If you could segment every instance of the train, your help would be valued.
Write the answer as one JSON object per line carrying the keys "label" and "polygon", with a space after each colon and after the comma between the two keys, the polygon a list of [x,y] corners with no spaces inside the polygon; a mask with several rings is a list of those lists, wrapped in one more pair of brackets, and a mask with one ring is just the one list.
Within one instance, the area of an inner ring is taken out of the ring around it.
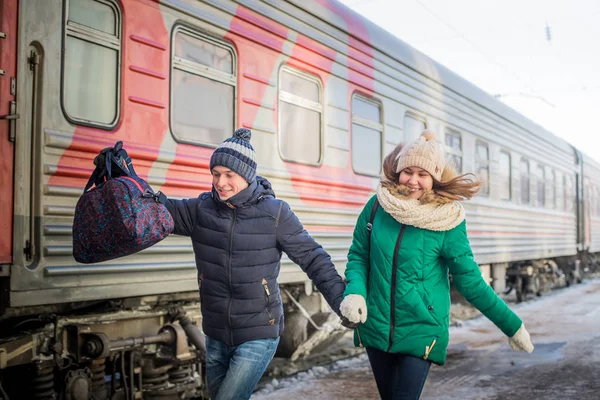
{"label": "train", "polygon": [[[238,127],[251,128],[259,174],[271,181],[277,196],[288,202],[311,235],[326,249],[342,275],[357,216],[378,185],[384,156],[399,143],[416,138],[424,128],[434,130],[446,147],[449,159],[463,172],[473,172],[485,183],[479,196],[465,203],[470,241],[483,275],[497,292],[515,291],[520,301],[556,285],[577,283],[597,269],[600,250],[600,163],[335,0],[0,0],[0,399],[177,399],[206,397],[202,349],[195,339],[201,319],[192,244],[187,238],[174,235],[135,255],[97,264],[78,264],[72,256],[72,225],[76,203],[94,167],[93,160],[100,150],[121,140],[134,162],[138,175],[172,198],[194,197],[210,188],[209,158],[215,147]],[[292,358],[331,315],[327,305],[300,268],[284,257],[279,281],[285,300],[286,327],[278,353]]]}

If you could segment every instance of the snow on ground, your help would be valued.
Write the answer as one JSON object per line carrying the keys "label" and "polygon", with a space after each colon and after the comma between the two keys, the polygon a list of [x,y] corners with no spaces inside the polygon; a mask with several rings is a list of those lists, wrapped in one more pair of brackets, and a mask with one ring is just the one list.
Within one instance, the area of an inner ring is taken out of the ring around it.
{"label": "snow on ground", "polygon": [[[433,365],[424,390],[422,398],[439,400],[452,399],[470,400],[481,399],[497,400],[502,399],[597,399],[600,387],[597,371],[600,362],[600,279],[594,279],[569,288],[556,290],[541,297],[519,304],[508,301],[510,306],[523,320],[530,333],[536,349],[532,355],[511,350],[504,335],[490,322],[484,318],[467,319],[480,314],[469,306],[453,304],[452,317],[454,324],[450,329],[450,341],[447,364],[442,367]],[[364,350],[352,349],[351,331],[334,348],[357,356],[324,364],[321,357],[321,364],[288,377],[276,376],[265,376],[258,391],[253,395],[252,400],[284,399],[288,400],[311,399],[378,399],[377,389]]]}

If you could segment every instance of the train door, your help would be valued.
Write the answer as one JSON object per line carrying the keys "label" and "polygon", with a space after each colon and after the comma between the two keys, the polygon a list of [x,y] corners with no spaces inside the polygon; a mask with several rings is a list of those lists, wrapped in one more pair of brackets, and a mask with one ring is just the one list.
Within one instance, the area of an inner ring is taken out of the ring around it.
{"label": "train door", "polygon": [[12,232],[13,222],[14,175],[14,149],[16,122],[17,117],[16,110],[16,56],[17,34],[17,20],[18,0],[0,0],[0,276],[8,275],[8,269],[2,264],[11,264],[13,260],[13,236]]}

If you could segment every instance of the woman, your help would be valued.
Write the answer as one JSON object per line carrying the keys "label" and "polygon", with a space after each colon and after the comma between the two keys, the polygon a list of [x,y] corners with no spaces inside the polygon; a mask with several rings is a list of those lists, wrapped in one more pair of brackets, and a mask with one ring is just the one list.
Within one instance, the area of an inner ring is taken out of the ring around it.
{"label": "woman", "polygon": [[[384,159],[384,176],[375,196],[366,205],[358,219],[348,257],[346,272],[347,285],[340,308],[341,315],[353,323],[360,323],[355,330],[355,345],[365,346],[380,394],[383,399],[419,399],[431,362],[441,365],[445,363],[449,334],[450,294],[448,272],[452,274],[455,286],[462,295],[506,334],[513,349],[531,352],[533,348],[529,335],[518,316],[501,300],[483,279],[468,242],[463,208],[459,201],[469,199],[478,192],[481,183],[459,175],[446,164],[442,145],[435,141],[435,133],[425,130],[418,139],[406,146],[400,145]],[[369,225],[376,200],[379,204]]]}

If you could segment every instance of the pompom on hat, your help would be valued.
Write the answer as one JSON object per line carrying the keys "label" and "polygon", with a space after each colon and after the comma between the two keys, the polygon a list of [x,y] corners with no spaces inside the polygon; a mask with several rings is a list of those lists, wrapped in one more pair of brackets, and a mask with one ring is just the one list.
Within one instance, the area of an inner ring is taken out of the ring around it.
{"label": "pompom on hat", "polygon": [[430,130],[424,130],[418,139],[405,145],[397,156],[397,163],[396,172],[399,172],[406,168],[413,167],[418,167],[426,170],[436,181],[441,181],[442,174],[446,163],[443,146],[436,140],[436,134]]}
{"label": "pompom on hat", "polygon": [[209,167],[211,171],[216,166],[223,166],[228,168],[240,175],[249,183],[255,181],[257,164],[255,151],[250,143],[251,133],[250,129],[240,128],[235,131],[232,136],[224,141],[216,148],[211,157]]}

